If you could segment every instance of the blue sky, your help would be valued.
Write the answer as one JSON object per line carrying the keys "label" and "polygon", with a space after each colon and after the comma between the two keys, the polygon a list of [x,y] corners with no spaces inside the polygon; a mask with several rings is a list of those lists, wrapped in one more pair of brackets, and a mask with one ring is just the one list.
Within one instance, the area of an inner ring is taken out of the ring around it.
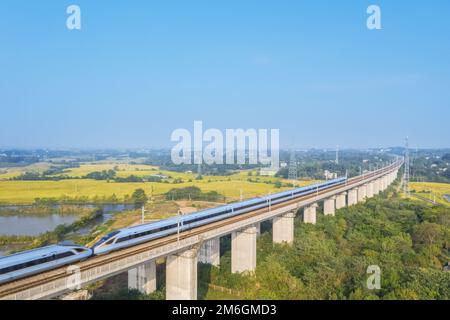
{"label": "blue sky", "polygon": [[[177,0],[169,1],[41,1],[3,0],[0,8],[0,147],[48,147],[52,148],[141,147],[171,146],[170,135],[175,128],[192,128],[194,120],[202,120],[206,128],[280,128],[281,146],[316,147],[372,147],[401,145],[408,134],[413,147],[449,147],[450,125],[450,4],[449,0],[381,1],[344,0],[224,1]],[[371,31],[366,28],[366,9],[371,4],[379,4],[382,14],[382,30]],[[66,28],[66,8],[71,4],[80,5],[82,30],[72,32]]]}

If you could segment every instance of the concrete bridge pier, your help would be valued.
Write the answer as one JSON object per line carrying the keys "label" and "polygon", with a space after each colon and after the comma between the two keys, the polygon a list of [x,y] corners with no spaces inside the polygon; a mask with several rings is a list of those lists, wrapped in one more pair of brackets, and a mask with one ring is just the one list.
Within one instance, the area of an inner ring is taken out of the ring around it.
{"label": "concrete bridge pier", "polygon": [[303,218],[303,222],[306,223],[316,224],[316,213],[318,205],[315,203],[305,208],[304,209]]}
{"label": "concrete bridge pier", "polygon": [[135,268],[128,270],[128,286],[129,290],[138,290],[144,294],[150,294],[156,290],[156,266],[155,261],[150,261],[150,262],[140,265]]}
{"label": "concrete bridge pier", "polygon": [[200,262],[205,264],[209,264],[218,267],[220,264],[220,238],[216,238],[204,242],[200,249],[198,256],[199,263]]}
{"label": "concrete bridge pier", "polygon": [[334,216],[335,215],[336,201],[337,197],[336,196],[332,196],[324,201],[324,215],[330,215]]}
{"label": "concrete bridge pier", "polygon": [[354,188],[348,191],[348,206],[351,206],[357,204],[358,200],[357,198],[358,196],[358,188]]}
{"label": "concrete bridge pier", "polygon": [[391,173],[391,183],[393,183],[396,179],[396,172],[395,171]]}
{"label": "concrete bridge pier", "polygon": [[367,184],[366,192],[367,194],[366,193],[367,198],[372,198],[374,195],[374,184],[375,183],[371,182]]}
{"label": "concrete bridge pier", "polygon": [[285,243],[292,244],[294,240],[294,223],[295,215],[296,211],[292,211],[284,214],[273,219],[273,243]]}
{"label": "concrete bridge pier", "polygon": [[336,209],[340,209],[346,207],[346,198],[347,192],[340,193],[342,194],[337,195],[336,200]]}
{"label": "concrete bridge pier", "polygon": [[197,249],[191,249],[183,252],[171,255],[167,257],[166,266],[166,300],[197,300]]}
{"label": "concrete bridge pier", "polygon": [[261,223],[256,223],[255,225],[257,233],[258,238],[261,234]]}
{"label": "concrete bridge pier", "polygon": [[358,202],[362,202],[365,201],[366,195],[366,185],[361,185],[363,186],[358,187],[358,191],[357,200]]}
{"label": "concrete bridge pier", "polygon": [[256,265],[256,251],[257,229],[254,225],[250,227],[246,228],[232,233],[231,256],[231,268],[232,273],[254,272]]}
{"label": "concrete bridge pier", "polygon": [[373,183],[373,195],[378,195],[380,191],[380,187],[379,182],[378,180],[374,180]]}
{"label": "concrete bridge pier", "polygon": [[380,178],[378,179],[379,183],[380,188],[379,186],[380,193],[381,191],[382,193],[385,189],[385,183],[383,178]]}

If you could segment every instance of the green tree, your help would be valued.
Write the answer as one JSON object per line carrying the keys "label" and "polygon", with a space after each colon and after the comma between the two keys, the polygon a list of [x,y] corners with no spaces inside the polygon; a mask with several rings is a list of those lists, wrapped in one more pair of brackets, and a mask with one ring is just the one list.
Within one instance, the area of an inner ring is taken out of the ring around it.
{"label": "green tree", "polygon": [[148,198],[145,192],[142,188],[137,188],[133,193],[131,197],[132,202],[135,204],[135,207],[139,207],[144,205],[148,200]]}

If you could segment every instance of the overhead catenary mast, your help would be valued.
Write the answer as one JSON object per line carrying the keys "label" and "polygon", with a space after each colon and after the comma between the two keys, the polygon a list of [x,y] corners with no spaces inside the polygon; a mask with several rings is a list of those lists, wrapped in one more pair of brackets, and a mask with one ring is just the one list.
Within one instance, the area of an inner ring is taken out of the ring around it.
{"label": "overhead catenary mast", "polygon": [[338,166],[339,162],[339,145],[337,145],[336,150],[336,157],[335,162]]}
{"label": "overhead catenary mast", "polygon": [[290,159],[289,164],[288,179],[292,181],[292,185],[293,183],[294,187],[297,180],[297,166],[294,149],[291,149]]}
{"label": "overhead catenary mast", "polygon": [[404,188],[404,192],[405,196],[409,198],[410,196],[409,181],[410,183],[410,166],[409,147],[409,139],[410,138],[406,137],[405,142],[405,167],[404,182],[403,186]]}

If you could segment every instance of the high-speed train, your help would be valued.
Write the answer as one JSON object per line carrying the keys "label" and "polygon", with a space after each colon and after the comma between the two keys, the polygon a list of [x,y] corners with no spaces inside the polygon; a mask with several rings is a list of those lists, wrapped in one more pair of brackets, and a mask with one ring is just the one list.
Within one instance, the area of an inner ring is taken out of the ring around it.
{"label": "high-speed train", "polygon": [[23,252],[0,258],[0,284],[84,260],[93,255],[100,255],[169,235],[184,231],[210,223],[273,205],[302,196],[315,193],[327,188],[340,185],[346,183],[346,178],[341,178],[274,194],[264,197],[256,198],[236,203],[230,204],[185,215],[112,231],[98,241],[90,248],[74,245],[53,245]]}
{"label": "high-speed train", "polygon": [[84,260],[93,254],[92,249],[76,245],[51,245],[48,246],[22,252],[0,258],[0,284],[12,281],[21,278],[52,269]]}
{"label": "high-speed train", "polygon": [[333,180],[270,195],[266,197],[256,198],[236,203],[205,210],[177,217],[173,217],[155,222],[116,230],[108,234],[99,240],[92,248],[95,255],[108,253],[115,250],[120,249],[162,237],[184,231],[213,222],[259,209],[302,196],[313,193],[332,186],[337,186],[345,183],[346,178],[339,178]]}

